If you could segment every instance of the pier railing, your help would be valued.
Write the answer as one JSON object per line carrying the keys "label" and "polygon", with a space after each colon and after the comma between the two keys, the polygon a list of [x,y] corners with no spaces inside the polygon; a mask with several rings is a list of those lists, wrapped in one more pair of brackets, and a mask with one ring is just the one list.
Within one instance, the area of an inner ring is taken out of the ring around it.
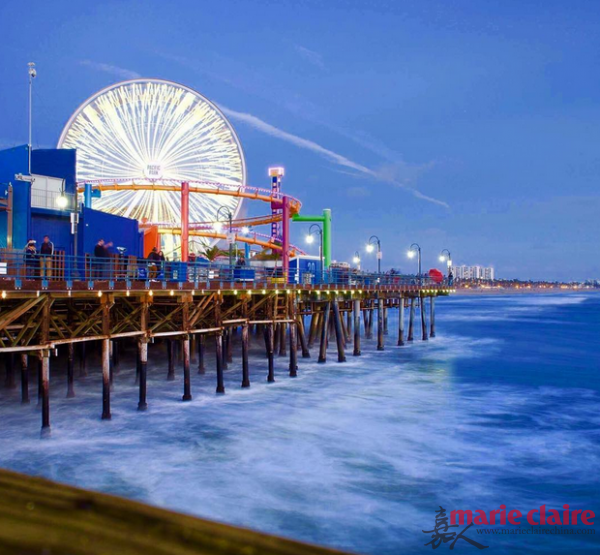
{"label": "pier railing", "polygon": [[345,268],[333,268],[325,270],[302,271],[293,269],[285,276],[281,267],[271,267],[267,265],[258,265],[254,262],[250,266],[239,264],[216,263],[203,259],[188,262],[172,261],[156,261],[123,255],[114,255],[99,258],[89,254],[74,256],[58,252],[52,255],[44,255],[4,249],[0,254],[0,280],[12,280],[17,288],[23,288],[29,282],[39,282],[44,288],[56,281],[75,282],[86,282],[92,287],[98,282],[153,283],[151,282],[205,284],[208,288],[213,282],[245,284],[258,288],[281,284],[316,285],[327,284],[339,287],[357,287],[415,285],[427,286],[434,284],[430,277],[392,273],[371,273]]}

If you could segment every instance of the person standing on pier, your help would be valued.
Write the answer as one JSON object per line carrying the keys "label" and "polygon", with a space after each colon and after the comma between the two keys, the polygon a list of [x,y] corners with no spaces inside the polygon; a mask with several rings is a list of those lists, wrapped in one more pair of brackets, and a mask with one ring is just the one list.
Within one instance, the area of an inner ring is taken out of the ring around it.
{"label": "person standing on pier", "polygon": [[34,279],[36,276],[36,263],[37,256],[36,241],[33,239],[29,239],[24,250],[25,252],[26,278],[30,279]]}
{"label": "person standing on pier", "polygon": [[105,243],[104,239],[99,239],[94,249],[94,254],[96,266],[95,275],[96,279],[108,279],[109,261],[110,254],[108,248],[112,246],[112,242]]}
{"label": "person standing on pier", "polygon": [[40,276],[43,280],[44,278],[51,279],[52,275],[52,265],[54,250],[54,244],[50,240],[49,235],[44,235],[43,242],[40,248]]}

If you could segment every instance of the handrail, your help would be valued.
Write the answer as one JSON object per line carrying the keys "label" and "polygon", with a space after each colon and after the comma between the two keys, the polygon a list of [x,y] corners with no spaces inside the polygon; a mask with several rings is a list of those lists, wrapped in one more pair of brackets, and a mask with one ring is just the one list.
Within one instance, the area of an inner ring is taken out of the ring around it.
{"label": "handrail", "polygon": [[0,552],[4,554],[41,553],[68,553],[72,555],[103,555],[107,554],[132,555],[249,555],[334,555],[342,552],[186,515],[107,494],[90,491],[6,470],[0,470]]}

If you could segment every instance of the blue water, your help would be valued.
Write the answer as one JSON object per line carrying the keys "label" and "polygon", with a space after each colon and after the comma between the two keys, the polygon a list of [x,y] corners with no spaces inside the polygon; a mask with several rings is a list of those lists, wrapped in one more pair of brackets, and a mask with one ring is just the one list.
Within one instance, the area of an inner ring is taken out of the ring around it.
{"label": "blue water", "polygon": [[[385,352],[376,352],[371,341],[363,345],[363,356],[338,365],[332,347],[328,365],[302,359],[297,379],[287,377],[287,360],[276,359],[277,383],[265,384],[266,362],[258,336],[254,340],[250,390],[241,390],[239,355],[226,374],[227,395],[215,396],[214,364],[209,356],[206,376],[193,375],[193,402],[181,403],[182,381],[166,382],[166,368],[156,346],[150,348],[149,411],[138,413],[131,361],[125,360],[115,382],[112,397],[113,421],[100,422],[101,384],[97,370],[76,383],[77,398],[66,400],[63,365],[52,363],[52,436],[44,441],[39,438],[40,415],[36,405],[21,407],[17,390],[0,390],[0,466],[125,496],[196,515],[360,553],[383,554],[428,553],[426,530],[433,528],[436,508],[497,510],[500,504],[525,512],[543,504],[560,509],[564,503],[600,514],[600,351],[600,296],[572,294],[551,296],[457,297],[437,300],[437,338],[399,348],[395,346],[396,314],[392,314]],[[490,546],[490,553],[598,553],[600,536],[478,536],[473,528],[466,535]],[[474,546],[458,542],[455,551],[480,552]],[[448,543],[434,552],[448,551]]]}

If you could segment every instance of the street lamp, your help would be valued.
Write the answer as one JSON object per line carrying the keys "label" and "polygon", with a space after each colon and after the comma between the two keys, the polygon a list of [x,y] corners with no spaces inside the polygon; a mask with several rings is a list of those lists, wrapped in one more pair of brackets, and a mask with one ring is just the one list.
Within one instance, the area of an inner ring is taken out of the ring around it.
{"label": "street lamp", "polygon": [[233,247],[234,237],[232,227],[233,214],[227,206],[221,206],[217,211],[216,218],[216,222],[214,223],[214,227],[217,232],[220,232],[222,228],[222,224],[219,220],[220,216],[224,216],[228,220],[229,228],[228,236],[229,248],[229,265],[231,269],[233,266]]}
{"label": "street lamp", "polygon": [[324,265],[323,254],[323,232],[321,227],[317,224],[312,224],[309,229],[308,233],[305,239],[308,244],[313,244],[315,234],[319,234],[319,255],[321,267],[321,283],[323,280]]}
{"label": "street lamp", "polygon": [[353,263],[356,264],[357,270],[360,270],[360,256],[358,251],[355,251],[355,254],[353,258]]}
{"label": "street lamp", "polygon": [[413,243],[410,247],[408,252],[407,254],[409,258],[414,258],[415,254],[417,255],[418,259],[418,276],[419,284],[421,284],[421,276],[422,272],[421,267],[421,248],[417,243]]}
{"label": "street lamp", "polygon": [[447,263],[448,271],[448,275],[449,275],[451,268],[452,264],[452,260],[450,251],[447,249],[443,249],[441,252],[439,259],[442,262],[446,261]]}
{"label": "street lamp", "polygon": [[373,235],[369,239],[366,249],[370,254],[374,249],[376,245],[377,251],[377,269],[378,273],[381,273],[381,258],[382,260],[381,244],[380,240],[377,236]]}

